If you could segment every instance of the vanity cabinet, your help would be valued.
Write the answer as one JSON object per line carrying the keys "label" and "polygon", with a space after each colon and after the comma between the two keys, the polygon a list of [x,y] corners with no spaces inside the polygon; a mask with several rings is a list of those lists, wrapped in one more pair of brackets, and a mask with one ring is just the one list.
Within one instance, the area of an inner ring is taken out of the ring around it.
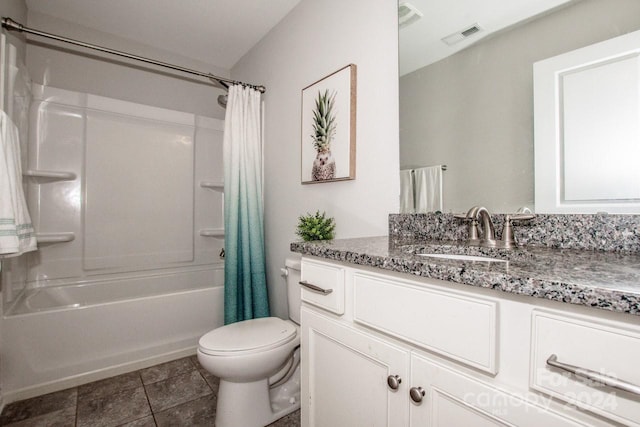
{"label": "vanity cabinet", "polygon": [[[302,373],[305,380],[305,415],[308,426],[406,426],[408,422],[406,397],[399,388],[408,377],[409,367],[409,354],[407,350],[348,327],[305,308],[300,311],[303,325],[302,339],[304,343],[302,357],[306,362]],[[389,389],[388,381],[398,380],[398,390]]]}
{"label": "vanity cabinet", "polygon": [[[422,427],[481,426],[600,426],[621,425],[640,426],[640,395],[583,380],[546,362],[553,353],[562,362],[579,365],[626,381],[630,384],[640,384],[640,317],[607,312],[440,281],[335,262],[304,256],[302,263],[302,281],[318,286],[320,290],[303,289],[301,317],[302,349],[302,423],[303,427],[364,426],[418,426]],[[334,294],[325,305],[320,298]]]}
{"label": "vanity cabinet", "polygon": [[518,395],[509,393],[475,379],[471,376],[439,364],[425,357],[413,355],[411,361],[411,376],[412,384],[420,385],[425,393],[422,402],[412,404],[410,410],[410,426],[433,427],[471,426],[475,427],[504,426],[529,426],[533,427],[546,426],[566,427],[584,425],[570,419],[528,402]]}

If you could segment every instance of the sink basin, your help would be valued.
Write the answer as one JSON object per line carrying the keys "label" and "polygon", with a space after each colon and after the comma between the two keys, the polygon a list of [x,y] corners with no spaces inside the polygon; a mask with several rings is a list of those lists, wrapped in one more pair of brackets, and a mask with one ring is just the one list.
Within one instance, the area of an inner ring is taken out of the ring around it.
{"label": "sink basin", "polygon": [[507,262],[507,260],[500,259],[487,256],[465,255],[461,254],[434,254],[432,253],[428,254],[422,253],[417,255],[426,257],[446,259],[465,261],[471,261],[494,262]]}

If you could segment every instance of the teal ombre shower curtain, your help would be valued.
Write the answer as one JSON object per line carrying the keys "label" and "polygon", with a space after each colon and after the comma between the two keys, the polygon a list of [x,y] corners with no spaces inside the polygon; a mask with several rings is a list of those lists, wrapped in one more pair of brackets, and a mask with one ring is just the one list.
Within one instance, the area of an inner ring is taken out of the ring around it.
{"label": "teal ombre shower curtain", "polygon": [[269,316],[268,296],[267,292],[265,266],[263,220],[261,122],[260,105],[260,94],[257,90],[239,85],[233,85],[229,89],[225,120],[224,143],[224,176],[225,182],[224,197],[225,241],[225,291],[224,312],[225,324],[253,318]]}

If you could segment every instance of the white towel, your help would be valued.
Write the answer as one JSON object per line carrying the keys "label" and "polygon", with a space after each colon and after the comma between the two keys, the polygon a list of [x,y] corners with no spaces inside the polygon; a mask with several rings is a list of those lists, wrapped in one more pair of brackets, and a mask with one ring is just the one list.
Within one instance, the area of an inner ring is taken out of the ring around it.
{"label": "white towel", "polygon": [[443,208],[442,195],[442,165],[433,166],[416,169],[414,171],[415,193],[415,213],[433,212],[438,211],[442,212]]}
{"label": "white towel", "polygon": [[17,128],[5,112],[0,109],[0,257],[17,256],[37,249],[37,245],[34,230],[26,204],[22,183],[22,175],[19,136]]}
{"label": "white towel", "polygon": [[400,213],[414,213],[414,191],[413,174],[413,170],[408,169],[406,170],[400,170]]}

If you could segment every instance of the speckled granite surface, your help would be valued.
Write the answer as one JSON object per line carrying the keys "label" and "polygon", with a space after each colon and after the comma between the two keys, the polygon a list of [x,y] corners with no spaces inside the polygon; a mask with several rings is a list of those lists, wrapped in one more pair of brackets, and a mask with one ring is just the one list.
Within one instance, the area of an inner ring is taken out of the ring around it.
{"label": "speckled granite surface", "polygon": [[[544,246],[553,248],[632,252],[640,253],[640,215],[552,214],[538,214],[531,220],[516,222],[514,226],[514,234],[519,245],[529,245]],[[468,235],[468,227],[466,222],[456,218],[451,214],[390,214],[389,219],[389,235],[391,243],[400,245],[423,239],[465,241]],[[497,237],[501,236],[505,214],[492,214]]]}
{"label": "speckled granite surface", "polygon": [[[614,311],[640,315],[640,253],[568,249],[528,246],[513,250],[506,250],[463,246],[462,242],[434,240],[404,236],[403,240],[385,237],[378,237],[315,242],[296,242],[291,244],[291,251],[338,261],[388,270],[524,295],[599,308]],[[507,260],[509,262],[476,262],[428,258],[415,253],[464,253],[472,255],[485,255]]]}

